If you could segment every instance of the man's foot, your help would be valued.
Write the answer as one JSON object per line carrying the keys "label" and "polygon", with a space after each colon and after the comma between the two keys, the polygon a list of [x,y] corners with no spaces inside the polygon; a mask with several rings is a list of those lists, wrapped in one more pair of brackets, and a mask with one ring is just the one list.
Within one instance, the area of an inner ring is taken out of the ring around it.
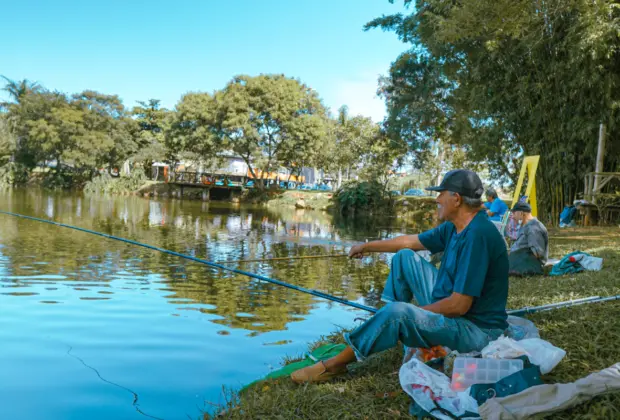
{"label": "man's foot", "polygon": [[319,362],[311,366],[297,370],[291,374],[291,378],[296,384],[311,383],[319,383],[328,381],[335,377],[343,374],[347,372],[346,366],[343,366],[333,371],[328,371],[323,361],[319,361]]}

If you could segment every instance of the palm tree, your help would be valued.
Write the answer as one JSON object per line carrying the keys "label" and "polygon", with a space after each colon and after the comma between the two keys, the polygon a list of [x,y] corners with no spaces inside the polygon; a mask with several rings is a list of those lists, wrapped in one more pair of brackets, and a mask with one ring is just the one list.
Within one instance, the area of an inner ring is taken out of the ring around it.
{"label": "palm tree", "polygon": [[[5,87],[2,89],[9,94],[9,96],[14,102],[19,104],[24,96],[30,93],[35,93],[41,91],[42,87],[38,82],[32,81],[27,80],[29,79],[24,79],[20,81],[15,81],[8,78],[4,76],[0,76],[6,81]],[[10,103],[2,103],[2,106],[8,106]]]}

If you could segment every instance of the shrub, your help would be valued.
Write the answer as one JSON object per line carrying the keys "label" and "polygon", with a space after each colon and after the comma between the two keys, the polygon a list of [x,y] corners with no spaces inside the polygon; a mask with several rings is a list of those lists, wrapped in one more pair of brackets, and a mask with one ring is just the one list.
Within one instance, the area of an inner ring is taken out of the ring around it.
{"label": "shrub", "polygon": [[371,211],[376,209],[385,208],[391,204],[391,199],[389,195],[385,190],[381,183],[374,181],[351,181],[344,184],[336,193],[334,197],[341,213],[348,213],[358,211]]}
{"label": "shrub", "polygon": [[27,167],[18,163],[10,162],[0,168],[0,187],[8,187],[20,184],[24,184],[28,181],[29,177],[29,172]]}
{"label": "shrub", "polygon": [[126,177],[114,178],[108,173],[106,172],[97,176],[85,184],[84,191],[87,193],[102,193],[117,194],[136,191],[141,187],[142,187],[147,179],[143,169],[138,167],[133,169],[130,175]]}

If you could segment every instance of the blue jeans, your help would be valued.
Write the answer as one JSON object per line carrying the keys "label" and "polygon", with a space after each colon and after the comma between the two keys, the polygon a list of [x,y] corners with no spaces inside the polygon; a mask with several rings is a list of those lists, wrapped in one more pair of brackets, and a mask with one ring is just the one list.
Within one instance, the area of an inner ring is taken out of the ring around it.
{"label": "blue jeans", "polygon": [[398,251],[392,259],[391,268],[381,299],[389,303],[360,326],[351,332],[345,334],[345,339],[354,351],[358,360],[362,360],[370,355],[396,346],[399,341],[408,347],[425,348],[441,345],[463,353],[480,350],[503,333],[501,329],[486,330],[478,327],[472,322],[462,317],[450,318],[421,309],[410,302],[414,299],[418,305],[423,306],[432,303],[432,293],[438,272],[435,267],[410,249]]}

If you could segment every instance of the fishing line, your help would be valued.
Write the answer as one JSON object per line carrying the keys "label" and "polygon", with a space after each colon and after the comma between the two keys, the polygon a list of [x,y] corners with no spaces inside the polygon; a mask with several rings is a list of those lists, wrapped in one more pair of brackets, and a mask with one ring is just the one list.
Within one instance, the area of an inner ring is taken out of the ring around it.
{"label": "fishing line", "polygon": [[138,413],[144,416],[154,419],[159,420],[164,420],[157,417],[148,414],[142,411],[139,407],[138,402],[139,398],[138,394],[130,389],[118,384],[108,380],[102,377],[98,370],[93,367],[89,365],[81,358],[72,353],[73,347],[68,345],[69,348],[66,354],[72,357],[79,361],[86,367],[94,371],[101,381],[105,382],[112,385],[124,390],[132,394],[134,398],[132,404]]}

